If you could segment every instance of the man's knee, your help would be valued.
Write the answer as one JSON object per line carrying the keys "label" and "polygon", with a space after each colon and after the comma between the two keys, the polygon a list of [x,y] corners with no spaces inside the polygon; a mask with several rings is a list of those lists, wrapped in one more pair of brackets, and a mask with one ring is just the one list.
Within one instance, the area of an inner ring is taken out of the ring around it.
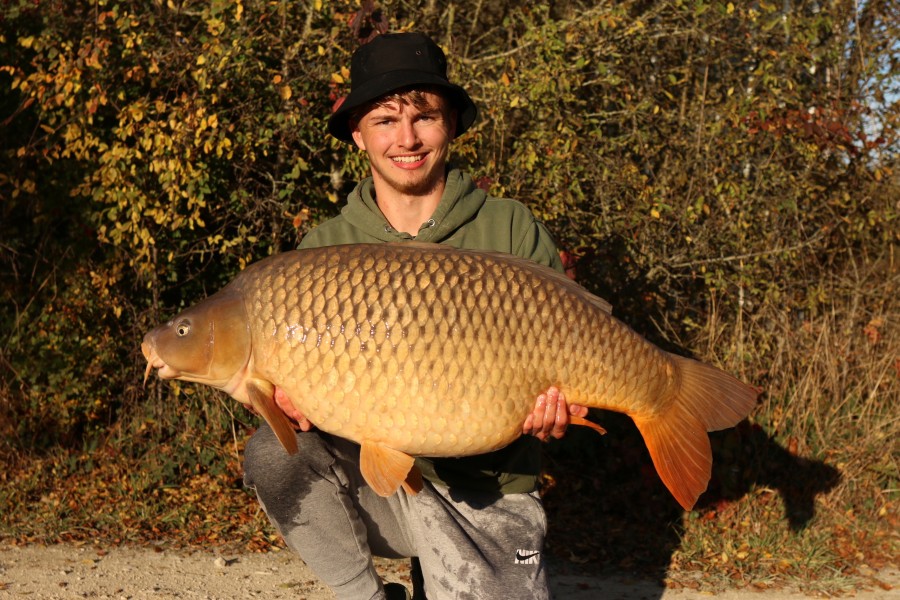
{"label": "man's knee", "polygon": [[244,485],[255,490],[262,500],[272,495],[284,497],[282,490],[291,490],[292,494],[302,493],[303,489],[308,487],[310,481],[328,475],[335,460],[326,442],[318,432],[297,433],[298,452],[292,455],[287,453],[268,425],[262,425],[248,441],[244,455]]}

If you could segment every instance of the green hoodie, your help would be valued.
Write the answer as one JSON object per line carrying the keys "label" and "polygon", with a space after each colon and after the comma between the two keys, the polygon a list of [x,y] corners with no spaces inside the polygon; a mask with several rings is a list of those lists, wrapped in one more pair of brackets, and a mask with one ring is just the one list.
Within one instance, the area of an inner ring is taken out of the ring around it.
{"label": "green hoodie", "polygon": [[[527,258],[562,271],[563,267],[552,236],[524,205],[514,200],[494,198],[475,186],[471,177],[457,169],[450,169],[440,203],[431,218],[420,227],[417,237],[393,230],[375,202],[373,179],[369,178],[362,181],[348,197],[348,202],[339,215],[310,231],[300,243],[300,249],[351,243],[399,242],[413,240],[446,244],[453,247],[477,250],[499,251]],[[426,479],[451,487],[508,493],[530,492],[535,489],[540,468],[540,442],[532,436],[523,436],[509,446],[493,453],[461,458],[416,459],[416,463]]]}

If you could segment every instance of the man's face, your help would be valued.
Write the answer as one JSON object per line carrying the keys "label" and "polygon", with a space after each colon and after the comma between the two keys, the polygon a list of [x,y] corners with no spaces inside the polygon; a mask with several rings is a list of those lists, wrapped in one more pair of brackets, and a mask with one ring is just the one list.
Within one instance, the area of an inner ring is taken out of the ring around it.
{"label": "man's face", "polygon": [[456,113],[443,96],[430,92],[420,92],[423,102],[401,102],[394,99],[375,106],[363,115],[353,128],[352,135],[357,146],[368,154],[376,184],[386,185],[399,193],[417,195],[428,194],[443,184],[445,168],[449,151],[449,145],[456,130]]}

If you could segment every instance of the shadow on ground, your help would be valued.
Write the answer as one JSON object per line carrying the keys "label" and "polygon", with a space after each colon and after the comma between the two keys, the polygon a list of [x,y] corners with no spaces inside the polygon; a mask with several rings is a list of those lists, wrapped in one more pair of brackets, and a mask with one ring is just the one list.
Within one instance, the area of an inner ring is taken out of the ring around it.
{"label": "shadow on ground", "polygon": [[[547,550],[556,560],[558,573],[623,573],[660,582],[666,577],[673,553],[680,545],[683,511],[659,480],[640,435],[628,417],[598,410],[592,417],[610,432],[601,438],[591,431],[573,427],[565,439],[548,444],[546,454],[546,484],[544,498],[549,520]],[[703,512],[726,502],[738,501],[755,487],[761,486],[777,491],[784,504],[784,517],[793,531],[802,530],[814,517],[815,498],[835,487],[841,478],[838,470],[824,463],[794,455],[775,441],[760,427],[744,421],[735,428],[711,434],[714,459],[713,475],[708,490],[699,500],[695,510]],[[649,587],[645,591],[653,597],[661,596],[663,587],[654,595]]]}

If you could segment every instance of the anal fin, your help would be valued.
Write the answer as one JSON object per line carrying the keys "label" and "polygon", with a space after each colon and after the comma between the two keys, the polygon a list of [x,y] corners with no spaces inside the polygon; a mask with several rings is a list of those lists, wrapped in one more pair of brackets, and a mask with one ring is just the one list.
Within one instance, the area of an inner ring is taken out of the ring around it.
{"label": "anal fin", "polygon": [[605,435],[608,431],[599,425],[579,416],[571,415],[569,419],[570,425],[584,426],[593,429],[601,435]]}
{"label": "anal fin", "polygon": [[[400,486],[407,483],[407,477],[415,479],[415,475],[411,474],[414,468],[414,458],[402,452],[374,442],[365,441],[361,443],[360,462],[360,467],[363,477],[372,489],[379,495],[383,497],[388,497],[395,493]],[[421,473],[417,477],[421,485]],[[415,484],[410,482],[411,487]]]}

